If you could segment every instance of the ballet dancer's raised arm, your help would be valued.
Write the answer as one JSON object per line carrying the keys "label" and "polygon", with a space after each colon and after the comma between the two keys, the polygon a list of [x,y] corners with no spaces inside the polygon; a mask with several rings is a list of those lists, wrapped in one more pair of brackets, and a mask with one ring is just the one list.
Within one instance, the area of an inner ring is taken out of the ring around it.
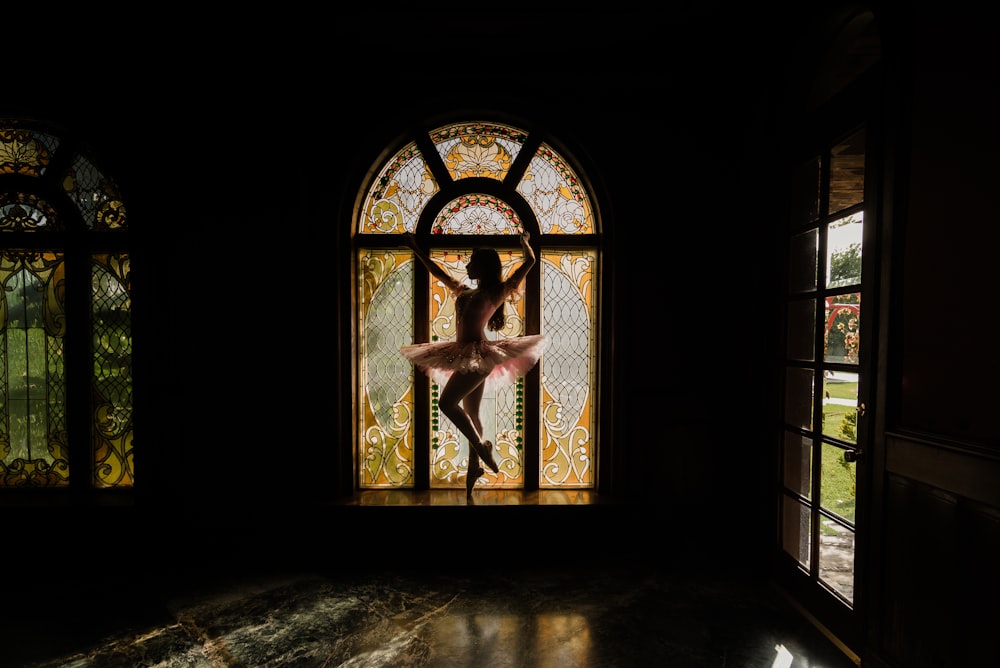
{"label": "ballet dancer's raised arm", "polygon": [[411,233],[406,235],[406,241],[409,248],[413,251],[415,256],[427,269],[430,274],[442,282],[450,291],[455,292],[460,290],[464,287],[462,283],[454,278],[449,274],[438,264],[431,259],[418,245],[415,235]]}
{"label": "ballet dancer's raised arm", "polygon": [[504,290],[505,294],[517,290],[527,274],[536,262],[536,256],[529,242],[530,238],[530,234],[526,231],[520,235],[520,242],[525,258],[521,265],[504,281]]}

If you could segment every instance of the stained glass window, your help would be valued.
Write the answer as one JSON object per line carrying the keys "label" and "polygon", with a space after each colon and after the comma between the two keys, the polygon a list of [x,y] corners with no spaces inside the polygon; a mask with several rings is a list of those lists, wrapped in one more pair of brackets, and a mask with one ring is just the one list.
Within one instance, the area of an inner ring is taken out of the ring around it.
{"label": "stained glass window", "polygon": [[595,487],[600,399],[597,389],[597,353],[600,342],[600,264],[602,244],[592,199],[571,159],[553,149],[551,140],[507,124],[476,120],[429,128],[423,136],[409,137],[373,167],[354,226],[357,319],[356,356],[356,485],[361,489],[463,489],[469,454],[468,442],[437,408],[441,388],[413,367],[399,351],[402,346],[421,341],[445,341],[454,338],[455,303],[452,294],[415,259],[403,235],[413,234],[434,259],[460,282],[469,282],[464,269],[474,247],[497,247],[506,277],[524,260],[518,237],[527,230],[538,258],[516,299],[506,304],[507,327],[487,336],[499,338],[542,333],[550,342],[537,366],[510,385],[487,390],[480,406],[485,435],[494,443],[500,473],[485,472],[476,488],[517,489],[582,489]]}
{"label": "stained glass window", "polygon": [[[0,284],[0,298],[0,488],[103,488],[130,488],[134,481],[132,435],[132,387],[131,268],[126,210],[117,186],[95,163],[92,157],[71,147],[58,132],[12,119],[0,120]],[[69,417],[68,405],[88,406],[87,432],[81,431]],[[64,194],[54,202],[52,193]]]}

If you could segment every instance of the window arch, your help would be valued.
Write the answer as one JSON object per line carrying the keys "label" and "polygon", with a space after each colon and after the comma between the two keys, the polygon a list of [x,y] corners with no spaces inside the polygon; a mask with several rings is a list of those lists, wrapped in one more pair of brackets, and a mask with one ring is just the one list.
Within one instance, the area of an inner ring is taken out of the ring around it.
{"label": "window arch", "polygon": [[0,489],[131,489],[134,481],[133,461],[131,279],[128,222],[124,202],[114,181],[66,131],[34,121],[0,118],[0,306]]}
{"label": "window arch", "polygon": [[431,256],[461,280],[465,278],[464,265],[475,246],[493,245],[501,252],[506,276],[522,262],[519,234],[529,230],[539,260],[526,279],[520,298],[507,305],[507,325],[498,338],[543,332],[551,341],[538,365],[511,386],[488,391],[482,403],[484,427],[498,451],[499,474],[485,473],[481,487],[500,489],[589,489],[597,486],[601,400],[598,363],[601,344],[602,240],[598,210],[585,177],[568,152],[547,135],[502,122],[474,119],[426,127],[400,140],[372,170],[358,197],[353,237],[356,295],[354,350],[355,370],[355,467],[357,488],[462,489],[468,462],[468,442],[437,408],[438,386],[411,367],[399,348],[413,342],[449,339],[453,334],[454,305],[448,291],[417,262],[401,236],[412,232]]}

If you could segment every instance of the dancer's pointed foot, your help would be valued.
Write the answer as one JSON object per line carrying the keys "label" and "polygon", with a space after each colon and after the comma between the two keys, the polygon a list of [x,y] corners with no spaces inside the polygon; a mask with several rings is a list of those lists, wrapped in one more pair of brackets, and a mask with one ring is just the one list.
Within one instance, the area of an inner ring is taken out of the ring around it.
{"label": "dancer's pointed foot", "polygon": [[493,455],[493,445],[491,441],[483,441],[482,443],[474,445],[475,450],[481,460],[492,472],[496,473],[500,472]]}
{"label": "dancer's pointed foot", "polygon": [[467,497],[471,495],[473,488],[479,477],[483,475],[485,472],[481,466],[480,467],[477,460],[471,464],[467,473],[466,485]]}

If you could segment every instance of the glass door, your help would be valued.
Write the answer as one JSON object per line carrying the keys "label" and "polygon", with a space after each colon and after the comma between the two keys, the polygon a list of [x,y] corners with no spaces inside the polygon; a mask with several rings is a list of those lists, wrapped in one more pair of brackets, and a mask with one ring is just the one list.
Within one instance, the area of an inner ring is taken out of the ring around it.
{"label": "glass door", "polygon": [[855,633],[857,543],[858,483],[866,447],[862,423],[865,415],[867,337],[865,296],[870,277],[865,274],[866,239],[872,238],[866,229],[865,187],[866,133],[862,127],[830,143],[798,165],[789,238],[783,406],[779,504],[779,546],[787,581],[793,584],[796,600],[837,637],[850,641]]}

